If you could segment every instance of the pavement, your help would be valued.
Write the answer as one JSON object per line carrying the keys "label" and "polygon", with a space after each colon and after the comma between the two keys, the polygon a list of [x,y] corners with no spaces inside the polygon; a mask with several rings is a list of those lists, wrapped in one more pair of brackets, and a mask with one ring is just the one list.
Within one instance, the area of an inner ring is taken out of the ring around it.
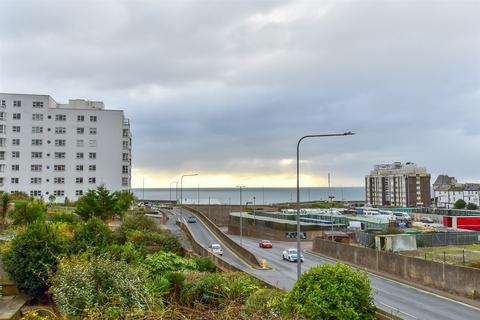
{"label": "pavement", "polygon": [[[480,309],[470,305],[429,292],[373,274],[369,273],[373,294],[374,303],[380,309],[404,319],[424,319],[447,320],[453,319],[480,320]],[[287,248],[295,248],[296,244],[291,242],[272,241],[273,249],[265,249],[259,248],[258,244],[261,239],[243,237],[242,245],[256,255],[259,260],[265,259],[272,270],[264,270],[254,269],[228,249],[220,240],[215,237],[197,217],[197,223],[189,223],[188,226],[197,240],[206,247],[213,243],[221,243],[223,248],[225,260],[246,272],[256,276],[273,285],[288,290],[292,288],[296,281],[297,267],[296,263],[289,262],[282,259],[282,252]],[[302,273],[316,265],[328,263],[334,263],[336,261],[304,251],[305,261],[302,265]],[[185,218],[195,215],[186,210],[175,208],[172,212],[172,220],[181,216]],[[240,237],[229,235],[235,242],[240,243]]]}

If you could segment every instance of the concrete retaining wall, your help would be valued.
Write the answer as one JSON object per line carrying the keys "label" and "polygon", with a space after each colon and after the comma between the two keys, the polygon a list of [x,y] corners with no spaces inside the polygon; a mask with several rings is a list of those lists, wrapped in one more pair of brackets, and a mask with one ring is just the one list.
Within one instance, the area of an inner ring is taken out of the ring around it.
{"label": "concrete retaining wall", "polygon": [[387,252],[377,251],[372,249],[352,246],[316,238],[313,244],[313,251],[375,271],[410,282],[431,287],[437,289],[452,293],[459,294],[473,299],[480,300],[480,269],[452,265],[426,260],[401,255]]}

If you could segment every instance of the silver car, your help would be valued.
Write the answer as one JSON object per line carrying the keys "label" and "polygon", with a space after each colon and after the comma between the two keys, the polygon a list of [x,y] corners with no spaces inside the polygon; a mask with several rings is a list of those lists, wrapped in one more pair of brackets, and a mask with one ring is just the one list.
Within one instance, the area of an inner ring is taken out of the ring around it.
{"label": "silver car", "polygon": [[[282,255],[282,259],[285,260],[289,260],[287,261],[293,262],[297,261],[298,257],[297,253],[297,249],[290,248],[283,251]],[[300,253],[300,258],[301,262],[304,262],[304,258],[303,254]]]}
{"label": "silver car", "polygon": [[221,244],[213,244],[209,246],[209,250],[214,254],[217,254],[221,256],[223,255],[223,250],[221,246],[219,245]]}

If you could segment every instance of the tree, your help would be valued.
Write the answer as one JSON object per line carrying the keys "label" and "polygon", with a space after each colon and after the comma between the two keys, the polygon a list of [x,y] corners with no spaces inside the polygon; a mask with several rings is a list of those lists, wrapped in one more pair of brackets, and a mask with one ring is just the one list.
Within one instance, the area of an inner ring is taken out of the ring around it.
{"label": "tree", "polygon": [[478,205],[477,205],[473,203],[468,203],[466,207],[468,210],[476,210],[478,209]]}
{"label": "tree", "polygon": [[7,210],[8,211],[11,199],[9,194],[6,192],[4,192],[1,197],[1,210],[0,223],[3,225],[5,222],[5,218],[7,214]]}
{"label": "tree", "polygon": [[375,311],[375,307],[373,303],[371,285],[366,273],[351,268],[344,264],[338,263],[334,265],[327,264],[316,266],[304,273],[287,295],[286,306],[288,312],[300,315],[308,319],[374,319]]}
{"label": "tree", "polygon": [[4,270],[8,273],[19,289],[23,290],[32,297],[38,298],[44,295],[48,288],[50,283],[49,278],[51,274],[55,273],[57,266],[57,258],[69,250],[69,243],[68,238],[64,236],[59,232],[54,225],[47,224],[43,221],[37,221],[28,225],[24,232],[18,234],[16,238],[12,240],[11,245],[3,255]]}
{"label": "tree", "polygon": [[114,193],[117,201],[117,206],[119,211],[123,213],[124,212],[130,209],[135,200],[134,195],[131,193],[127,191],[122,191],[120,192],[116,192]]}
{"label": "tree", "polygon": [[103,186],[99,186],[96,190],[89,190],[86,194],[79,198],[77,202],[75,211],[82,219],[87,220],[93,217],[97,217],[105,221],[106,220],[112,218],[113,216],[121,214],[120,210],[117,203],[117,197],[115,193],[110,193],[108,189]]}
{"label": "tree", "polygon": [[31,199],[26,201],[24,200],[20,201],[16,201],[13,209],[9,210],[9,218],[13,220],[13,224],[18,225],[24,224],[28,224],[38,220],[46,220],[47,208],[43,200],[39,199]]}
{"label": "tree", "polygon": [[464,209],[466,206],[466,202],[462,199],[458,199],[454,204],[455,209]]}
{"label": "tree", "polygon": [[74,234],[73,244],[74,252],[83,252],[89,250],[93,250],[93,252],[97,254],[112,243],[113,239],[113,234],[109,227],[101,220],[98,218],[94,217],[83,223],[76,226]]}

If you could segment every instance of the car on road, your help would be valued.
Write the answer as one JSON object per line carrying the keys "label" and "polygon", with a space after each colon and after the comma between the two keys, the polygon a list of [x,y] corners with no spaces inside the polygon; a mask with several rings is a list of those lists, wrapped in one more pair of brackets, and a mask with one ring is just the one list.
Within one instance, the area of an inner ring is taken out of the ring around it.
{"label": "car on road", "polygon": [[433,219],[432,219],[428,217],[422,217],[420,220],[420,222],[428,224],[434,223]]}
{"label": "car on road", "polygon": [[[282,255],[282,259],[285,260],[287,260],[291,262],[296,262],[298,259],[297,249],[290,248],[283,251]],[[301,262],[304,262],[304,258],[303,254],[300,253],[300,258]]]}
{"label": "car on road", "polygon": [[221,246],[219,245],[221,244],[211,244],[209,247],[209,249],[212,253],[217,254],[221,256],[223,255],[223,250]]}
{"label": "car on road", "polygon": [[273,246],[273,244],[268,240],[261,240],[259,243],[259,247],[262,248],[272,248]]}
{"label": "car on road", "polygon": [[189,216],[187,220],[188,223],[195,223],[197,222],[196,217],[192,216]]}

